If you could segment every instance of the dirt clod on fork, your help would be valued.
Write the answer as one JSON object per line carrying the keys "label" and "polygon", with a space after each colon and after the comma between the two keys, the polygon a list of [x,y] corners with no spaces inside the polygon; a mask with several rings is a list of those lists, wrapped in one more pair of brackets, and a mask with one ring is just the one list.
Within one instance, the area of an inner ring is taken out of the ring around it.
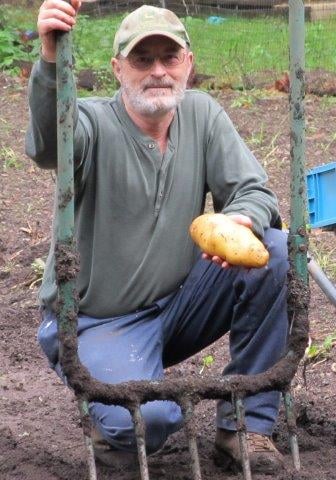
{"label": "dirt clod on fork", "polygon": [[69,280],[75,279],[77,274],[79,271],[79,255],[74,244],[69,243],[65,243],[57,242],[55,246],[56,280],[58,285]]}

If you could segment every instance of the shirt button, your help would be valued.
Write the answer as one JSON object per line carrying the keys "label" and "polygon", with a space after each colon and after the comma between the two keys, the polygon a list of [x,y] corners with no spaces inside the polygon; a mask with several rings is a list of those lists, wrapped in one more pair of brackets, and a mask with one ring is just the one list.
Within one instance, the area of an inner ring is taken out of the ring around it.
{"label": "shirt button", "polygon": [[149,149],[155,149],[155,143],[149,143],[148,146]]}

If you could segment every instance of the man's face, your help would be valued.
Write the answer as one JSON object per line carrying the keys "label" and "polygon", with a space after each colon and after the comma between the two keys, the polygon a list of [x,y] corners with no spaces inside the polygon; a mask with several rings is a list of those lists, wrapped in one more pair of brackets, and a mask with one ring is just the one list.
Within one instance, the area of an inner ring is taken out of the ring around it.
{"label": "man's face", "polygon": [[138,114],[156,117],[174,110],[183,98],[193,59],[192,53],[182,48],[175,42],[164,36],[151,36],[138,43],[126,58],[120,56],[111,60],[115,75],[120,82],[122,94],[125,102]]}

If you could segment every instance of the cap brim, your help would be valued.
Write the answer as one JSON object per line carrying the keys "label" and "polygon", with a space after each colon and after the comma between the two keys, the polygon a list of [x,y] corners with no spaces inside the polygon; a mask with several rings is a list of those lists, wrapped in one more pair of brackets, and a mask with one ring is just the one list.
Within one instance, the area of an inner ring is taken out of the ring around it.
{"label": "cap brim", "polygon": [[187,44],[187,42],[176,35],[168,32],[163,32],[159,30],[154,30],[140,34],[133,39],[127,46],[119,52],[122,56],[127,57],[128,55],[135,46],[141,41],[146,38],[151,36],[158,35],[163,36],[169,38],[174,41],[183,48],[186,48]]}

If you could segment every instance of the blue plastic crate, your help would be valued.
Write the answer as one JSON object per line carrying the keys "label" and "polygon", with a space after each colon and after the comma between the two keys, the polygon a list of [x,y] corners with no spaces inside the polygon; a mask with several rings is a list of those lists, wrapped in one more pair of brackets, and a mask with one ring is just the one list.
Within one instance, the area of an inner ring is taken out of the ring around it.
{"label": "blue plastic crate", "polygon": [[336,162],[332,162],[312,169],[308,171],[306,176],[307,186],[308,209],[309,217],[309,222],[312,228],[329,227],[336,227]]}

